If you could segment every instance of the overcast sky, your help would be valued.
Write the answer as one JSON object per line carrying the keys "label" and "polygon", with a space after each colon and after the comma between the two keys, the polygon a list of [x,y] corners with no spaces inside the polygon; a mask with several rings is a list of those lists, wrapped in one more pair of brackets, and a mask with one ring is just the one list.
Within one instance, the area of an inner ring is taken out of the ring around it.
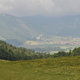
{"label": "overcast sky", "polygon": [[42,15],[45,16],[43,15],[50,16],[56,16],[69,15],[80,14],[80,0],[0,0],[0,13],[7,13],[12,14],[18,16],[29,16],[38,15]]}

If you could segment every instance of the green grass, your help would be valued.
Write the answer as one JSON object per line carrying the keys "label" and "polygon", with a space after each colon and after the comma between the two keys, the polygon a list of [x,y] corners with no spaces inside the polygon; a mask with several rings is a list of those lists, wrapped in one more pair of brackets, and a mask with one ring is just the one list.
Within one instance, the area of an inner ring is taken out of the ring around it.
{"label": "green grass", "polygon": [[65,57],[61,58],[57,58],[41,59],[37,60],[23,61],[8,61],[0,60],[0,80],[80,80],[80,57]]}

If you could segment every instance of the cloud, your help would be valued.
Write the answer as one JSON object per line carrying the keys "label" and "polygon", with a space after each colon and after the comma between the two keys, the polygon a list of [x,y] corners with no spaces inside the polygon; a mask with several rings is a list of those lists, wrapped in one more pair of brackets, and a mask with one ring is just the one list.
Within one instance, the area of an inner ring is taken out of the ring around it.
{"label": "cloud", "polygon": [[12,14],[18,16],[28,16],[29,15],[30,16],[35,15],[39,15],[54,16],[58,16],[67,15],[80,14],[80,0],[0,0],[0,13],[7,13]]}

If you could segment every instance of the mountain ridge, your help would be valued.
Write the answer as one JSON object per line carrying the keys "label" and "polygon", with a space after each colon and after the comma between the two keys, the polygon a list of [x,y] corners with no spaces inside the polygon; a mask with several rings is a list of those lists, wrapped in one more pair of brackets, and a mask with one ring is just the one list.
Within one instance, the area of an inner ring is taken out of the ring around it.
{"label": "mountain ridge", "polygon": [[[17,43],[15,42],[20,42],[20,44],[23,44],[28,40],[34,40],[32,41],[39,40],[40,40],[40,37],[42,37],[42,41],[43,40],[47,38],[49,38],[53,36],[63,36],[70,37],[68,36],[73,37],[80,37],[80,15],[70,16],[58,17],[54,17],[38,16],[18,17],[6,14],[0,14],[0,35],[2,38],[0,39],[3,39],[8,42]],[[44,35],[42,36],[39,35]],[[18,45],[20,46],[22,45]]]}

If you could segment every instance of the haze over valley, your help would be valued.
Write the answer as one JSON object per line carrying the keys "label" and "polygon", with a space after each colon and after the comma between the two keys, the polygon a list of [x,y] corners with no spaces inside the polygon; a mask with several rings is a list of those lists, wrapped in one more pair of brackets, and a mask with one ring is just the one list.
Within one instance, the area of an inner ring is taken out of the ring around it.
{"label": "haze over valley", "polygon": [[12,15],[6,14],[0,14],[0,39],[5,41],[16,46],[29,48],[30,49],[35,49],[37,51],[45,51],[43,52],[60,51],[64,50],[66,51],[74,48],[80,46],[79,43],[80,45],[80,31],[79,33],[80,27],[79,28],[80,24],[80,17],[79,15],[67,16],[57,17],[41,16],[29,16],[17,17]]}

